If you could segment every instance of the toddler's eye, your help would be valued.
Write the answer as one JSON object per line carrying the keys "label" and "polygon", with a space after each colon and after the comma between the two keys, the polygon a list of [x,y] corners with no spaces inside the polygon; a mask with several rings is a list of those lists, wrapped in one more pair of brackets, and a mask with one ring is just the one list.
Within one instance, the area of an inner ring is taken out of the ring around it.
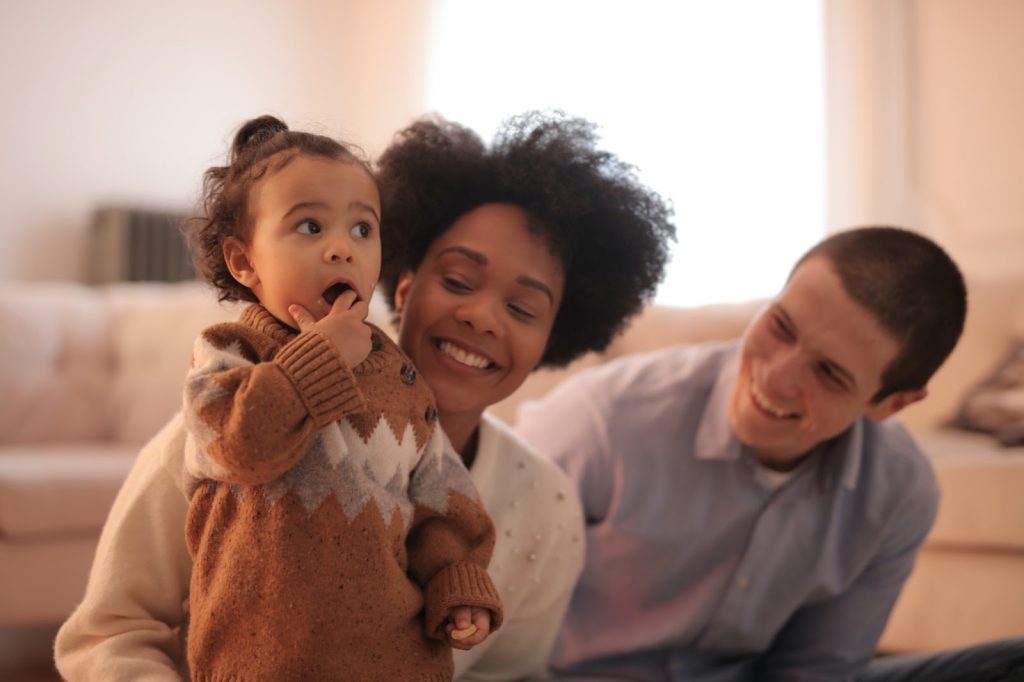
{"label": "toddler's eye", "polygon": [[321,231],[319,224],[312,220],[306,220],[297,225],[296,231],[303,234],[319,234]]}
{"label": "toddler's eye", "polygon": [[351,229],[352,236],[359,238],[365,239],[369,237],[372,231],[370,225],[364,222],[356,225]]}

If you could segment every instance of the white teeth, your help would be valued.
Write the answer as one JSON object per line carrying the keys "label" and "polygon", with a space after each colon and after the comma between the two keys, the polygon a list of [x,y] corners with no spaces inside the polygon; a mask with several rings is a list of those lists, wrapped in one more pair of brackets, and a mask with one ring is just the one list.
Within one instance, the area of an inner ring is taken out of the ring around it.
{"label": "white teeth", "polygon": [[492,363],[487,358],[464,350],[447,341],[442,341],[438,344],[440,350],[460,363],[471,367],[483,369],[487,367]]}
{"label": "white teeth", "polygon": [[759,407],[778,418],[784,418],[796,415],[794,413],[788,412],[774,405],[764,394],[760,392],[756,386],[751,385],[751,394]]}

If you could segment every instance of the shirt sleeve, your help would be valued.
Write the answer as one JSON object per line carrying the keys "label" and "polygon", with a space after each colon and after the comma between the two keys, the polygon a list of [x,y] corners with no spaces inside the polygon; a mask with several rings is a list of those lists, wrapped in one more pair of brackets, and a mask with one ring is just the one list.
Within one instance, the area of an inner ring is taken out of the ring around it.
{"label": "shirt sleeve", "polygon": [[601,386],[595,381],[583,382],[580,377],[569,377],[541,400],[525,402],[518,410],[514,430],[525,442],[560,466],[568,475],[577,489],[583,508],[585,521],[589,525],[599,524],[608,515],[616,481],[617,468],[612,457],[608,434],[609,422],[593,398],[594,394],[601,395]]}
{"label": "shirt sleeve", "polygon": [[195,343],[191,368],[186,378],[184,404],[186,424],[201,454],[203,475],[217,480],[248,485],[258,485],[274,480],[294,465],[301,457],[315,431],[351,412],[364,409],[364,402],[352,373],[345,365],[329,340],[318,332],[304,332],[282,346],[271,359],[267,342],[256,331],[237,323],[216,325],[202,333]]}
{"label": "shirt sleeve", "polygon": [[57,668],[66,681],[101,680],[113,682],[143,680],[181,680],[184,656],[180,632],[185,620],[185,607],[192,566],[185,544],[183,530],[188,507],[182,476],[184,430],[180,413],[142,450],[118,494],[103,528],[83,600],[59,630],[54,647]]}
{"label": "shirt sleeve", "polygon": [[918,550],[931,528],[937,512],[938,490],[932,485],[918,494],[903,497],[891,515],[890,531],[878,554],[848,589],[831,599],[799,609],[789,620],[776,637],[769,650],[759,661],[755,676],[756,680],[792,682],[851,679],[869,662],[902,587],[912,570]]}
{"label": "shirt sleeve", "polygon": [[414,517],[407,541],[410,574],[424,589],[426,632],[437,639],[445,639],[444,627],[450,609],[457,606],[473,606],[485,608],[492,612],[491,631],[497,630],[501,623],[503,614],[499,595],[487,571],[495,542],[495,527],[476,491],[468,471],[440,428],[435,427],[426,443],[422,457],[412,473],[409,489]]}

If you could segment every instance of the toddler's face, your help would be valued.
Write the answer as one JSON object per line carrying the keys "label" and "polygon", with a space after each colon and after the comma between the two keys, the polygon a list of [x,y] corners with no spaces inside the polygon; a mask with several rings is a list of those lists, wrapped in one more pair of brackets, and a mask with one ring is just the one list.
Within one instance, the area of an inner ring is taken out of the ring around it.
{"label": "toddler's face", "polygon": [[236,279],[251,290],[268,310],[282,322],[295,326],[287,307],[293,304],[303,305],[318,320],[327,314],[335,298],[346,289],[353,289],[361,300],[369,301],[379,276],[381,262],[379,193],[376,184],[366,171],[354,163],[300,154],[279,169],[271,171],[252,188],[248,205],[253,227],[248,241],[225,247],[225,256]]}

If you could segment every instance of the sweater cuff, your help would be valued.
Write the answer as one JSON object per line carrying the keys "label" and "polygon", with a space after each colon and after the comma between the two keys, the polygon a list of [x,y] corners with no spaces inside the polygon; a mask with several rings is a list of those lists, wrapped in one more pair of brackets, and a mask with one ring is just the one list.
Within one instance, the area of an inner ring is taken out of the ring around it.
{"label": "sweater cuff", "polygon": [[478,564],[468,562],[451,564],[439,571],[427,585],[425,591],[425,624],[428,635],[436,639],[446,640],[445,626],[451,609],[460,606],[474,606],[488,609],[491,613],[491,623],[490,630],[493,634],[500,626],[503,619],[502,605],[496,588],[486,570]]}
{"label": "sweater cuff", "polygon": [[327,338],[318,332],[312,331],[301,333],[282,347],[275,357],[275,361],[291,379],[317,428],[322,428],[348,414],[365,409],[365,401],[359,389],[351,369],[345,366],[334,346]]}

